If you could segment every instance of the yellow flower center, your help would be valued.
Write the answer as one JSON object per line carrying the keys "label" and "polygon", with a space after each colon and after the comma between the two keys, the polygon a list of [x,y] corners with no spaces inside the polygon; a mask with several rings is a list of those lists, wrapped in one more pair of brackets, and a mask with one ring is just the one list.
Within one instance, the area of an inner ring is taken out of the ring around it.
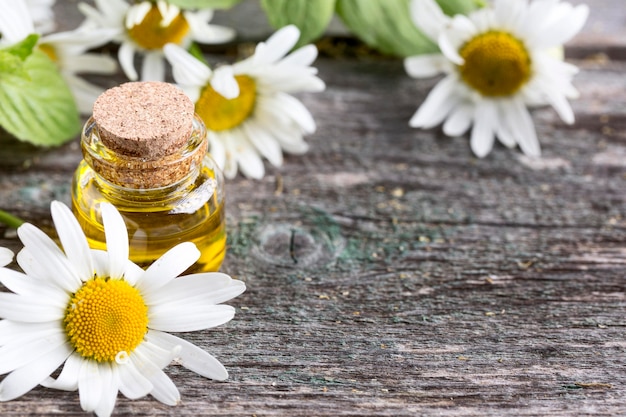
{"label": "yellow flower center", "polygon": [[52,45],[48,44],[39,44],[38,46],[40,50],[48,56],[53,62],[57,62],[58,59],[55,48]]}
{"label": "yellow flower center", "polygon": [[126,356],[136,348],[142,341],[147,331],[148,319],[148,309],[139,291],[124,280],[115,280],[97,277],[84,283],[82,287],[71,297],[64,320],[65,331],[73,348],[84,357],[101,362],[111,362],[115,360],[117,355]]}
{"label": "yellow flower center", "polygon": [[178,14],[169,25],[165,26],[162,25],[163,18],[158,8],[155,3],[151,8],[141,22],[128,30],[128,34],[137,44],[145,49],[162,49],[165,44],[170,43],[181,44],[190,29],[188,24],[182,13]]}
{"label": "yellow flower center", "polygon": [[531,75],[531,61],[528,53],[522,42],[508,33],[497,31],[490,31],[476,36],[466,43],[459,51],[465,62],[459,69],[463,80],[470,86],[485,96],[506,96],[514,94],[528,81]]}
{"label": "yellow flower center", "polygon": [[218,93],[208,84],[204,87],[198,100],[195,106],[196,111],[203,120],[208,129],[214,131],[220,131],[230,129],[239,125],[247,119],[253,111],[256,100],[256,85],[253,79],[244,75],[234,76],[239,86],[240,92],[239,96],[233,99],[227,99]]}

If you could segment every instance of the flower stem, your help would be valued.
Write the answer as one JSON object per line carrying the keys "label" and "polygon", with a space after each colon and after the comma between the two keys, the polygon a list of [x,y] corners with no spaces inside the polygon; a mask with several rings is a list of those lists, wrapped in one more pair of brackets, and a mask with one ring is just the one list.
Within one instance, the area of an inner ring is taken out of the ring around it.
{"label": "flower stem", "polygon": [[14,228],[18,228],[21,224],[25,223],[25,221],[21,219],[2,210],[0,210],[0,223],[3,223],[10,227]]}

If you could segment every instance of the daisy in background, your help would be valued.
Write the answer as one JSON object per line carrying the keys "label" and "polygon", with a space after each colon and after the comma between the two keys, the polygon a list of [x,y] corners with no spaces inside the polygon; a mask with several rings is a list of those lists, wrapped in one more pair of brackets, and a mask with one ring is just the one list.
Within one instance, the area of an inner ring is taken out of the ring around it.
{"label": "daisy in background", "polygon": [[[187,368],[203,376],[218,380],[227,379],[227,372],[217,359],[196,346],[167,332],[185,332],[207,329],[228,322],[234,315],[234,307],[219,304],[237,296],[245,290],[245,284],[221,273],[205,273],[176,277],[194,263],[200,255],[194,244],[189,242],[178,244],[145,270],[128,260],[128,237],[123,218],[112,205],[105,203],[101,205],[108,252],[88,248],[87,239],[69,208],[61,203],[52,202],[51,212],[62,249],[48,236],[30,223],[18,227],[18,235],[25,247],[17,254],[17,261],[24,273],[0,267],[0,282],[12,292],[0,292],[0,374],[8,374],[0,383],[0,402],[20,397],[38,385],[61,390],[78,390],[81,407],[86,411],[93,411],[100,417],[112,415],[118,391],[132,400],[149,394],[167,405],[175,405],[181,401],[179,391],[163,370],[174,358]],[[9,254],[3,248],[0,252],[0,263],[6,264]],[[63,364],[62,370],[54,380],[50,375]]]}
{"label": "daisy in background", "polygon": [[[97,47],[108,42],[117,33],[112,30],[78,30],[63,32],[47,35],[39,38],[37,47],[47,55],[57,66],[60,73],[74,96],[79,111],[85,114],[91,113],[93,102],[102,93],[104,89],[82,79],[79,75],[84,73],[101,74],[113,74],[117,68],[116,61],[107,56],[93,53],[86,53],[89,49]],[[29,35],[36,32],[27,4],[25,0],[14,0],[10,1],[0,1],[0,46],[8,46],[20,42]]]}
{"label": "daisy in background", "polygon": [[117,30],[119,34],[113,40],[121,44],[118,54],[118,59],[125,74],[132,81],[139,79],[134,63],[135,52],[143,54],[143,62],[141,72],[141,81],[163,81],[165,77],[165,70],[163,54],[163,46],[169,42],[187,48],[193,41],[206,44],[217,44],[231,41],[235,36],[234,30],[220,26],[207,24],[213,17],[213,9],[204,9],[196,11],[181,10],[176,6],[161,0],[155,2],[145,1],[132,5],[123,0],[95,0],[96,8],[84,3],[79,3],[79,8],[87,18],[84,24],[88,27],[97,27]]}
{"label": "daisy in background", "polygon": [[165,46],[165,55],[172,66],[175,81],[190,97],[195,104],[195,109],[206,125],[211,154],[228,178],[235,177],[239,169],[246,177],[261,179],[265,173],[262,157],[278,168],[283,162],[282,151],[301,155],[309,149],[302,135],[314,133],[316,127],[312,115],[301,102],[289,94],[297,92],[316,92],[324,90],[326,84],[317,77],[317,69],[310,66],[317,57],[317,48],[313,45],[306,45],[289,54],[299,38],[301,32],[294,26],[290,25],[279,30],[266,41],[257,45],[254,54],[248,58],[232,65],[222,65],[213,70],[178,46],[171,44]]}
{"label": "daisy in background", "polygon": [[443,72],[445,76],[430,93],[425,101],[409,122],[412,127],[431,128],[443,122],[443,132],[449,136],[461,136],[472,126],[470,142],[472,151],[479,157],[484,157],[492,150],[495,136],[507,147],[519,146],[527,156],[540,156],[540,147],[532,120],[527,106],[550,104],[568,125],[574,122],[573,112],[567,100],[579,96],[571,82],[578,69],[556,57],[554,51],[574,36],[584,25],[589,11],[586,5],[575,6],[559,1],[495,0],[493,7],[475,11],[467,15],[446,16],[434,0],[412,0],[411,15],[417,27],[439,45],[441,54],[423,55],[406,58],[405,67],[409,75],[416,78],[431,77]]}

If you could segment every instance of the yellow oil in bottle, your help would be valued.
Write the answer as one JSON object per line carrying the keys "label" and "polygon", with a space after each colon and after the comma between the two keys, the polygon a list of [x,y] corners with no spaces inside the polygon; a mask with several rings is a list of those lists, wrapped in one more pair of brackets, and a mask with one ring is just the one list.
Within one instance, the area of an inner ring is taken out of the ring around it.
{"label": "yellow oil in bottle", "polygon": [[[224,201],[219,201],[215,192],[207,199],[204,191],[197,185],[205,183],[213,178],[214,173],[206,166],[195,181],[163,200],[163,192],[144,192],[139,199],[134,193],[124,194],[99,178],[84,160],[78,167],[72,192],[72,208],[93,249],[106,250],[105,238],[99,206],[99,202],[112,202],[124,218],[129,234],[130,259],[142,267],[148,266],[166,252],[177,244],[189,241],[194,243],[201,253],[201,257],[189,272],[218,271],[224,258],[226,247],[226,235]],[[184,203],[193,210],[180,208]]]}

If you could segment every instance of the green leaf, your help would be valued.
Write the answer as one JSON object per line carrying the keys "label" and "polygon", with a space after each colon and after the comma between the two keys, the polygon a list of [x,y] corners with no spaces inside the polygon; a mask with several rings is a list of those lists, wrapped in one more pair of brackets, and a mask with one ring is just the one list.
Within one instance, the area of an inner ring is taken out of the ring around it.
{"label": "green leaf", "polygon": [[336,0],[261,0],[261,5],[265,11],[269,21],[274,28],[280,28],[288,25],[293,24],[299,28],[301,33],[299,40],[296,46],[301,46],[307,44],[321,36],[328,25],[334,13]]}
{"label": "green leaf", "polygon": [[346,26],[358,37],[368,45],[375,48],[384,53],[401,56],[408,56],[438,51],[437,46],[418,30],[411,19],[409,12],[409,0],[338,0],[336,11]]}
{"label": "green leaf", "polygon": [[28,74],[29,80],[9,73],[0,73],[0,125],[12,135],[23,141],[45,146],[58,145],[73,138],[79,133],[81,125],[78,111],[72,95],[67,85],[59,73],[55,64],[42,51],[36,50],[24,61],[24,69]]}
{"label": "green leaf", "polygon": [[[438,46],[417,29],[411,18],[409,8],[410,0],[337,0],[337,13],[344,23],[353,33],[367,44],[382,52],[403,57],[439,51]],[[476,2],[481,0],[437,0],[446,13],[455,14],[469,12],[477,7]]]}
{"label": "green leaf", "polygon": [[208,8],[215,9],[227,9],[239,3],[242,0],[168,0],[168,3],[175,5],[182,9],[204,9]]}

